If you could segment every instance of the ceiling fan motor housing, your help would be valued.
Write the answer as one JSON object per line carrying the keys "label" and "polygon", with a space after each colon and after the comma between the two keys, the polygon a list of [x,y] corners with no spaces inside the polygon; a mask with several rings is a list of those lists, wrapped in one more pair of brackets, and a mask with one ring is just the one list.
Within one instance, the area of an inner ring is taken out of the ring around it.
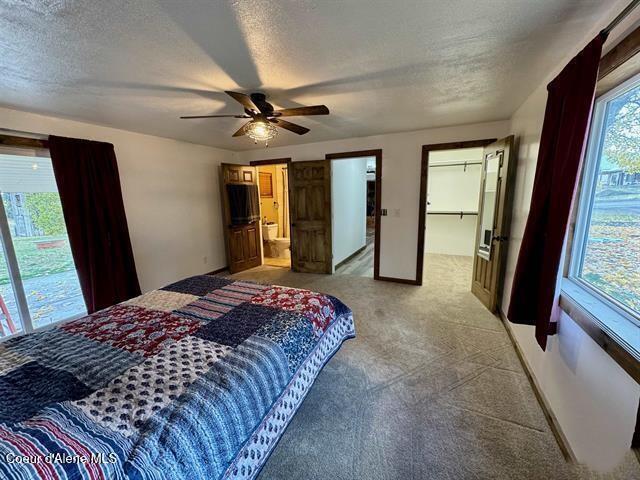
{"label": "ceiling fan motor housing", "polygon": [[264,115],[269,115],[273,113],[274,109],[272,105],[266,101],[266,95],[260,92],[250,93],[250,97],[252,101],[259,109]]}

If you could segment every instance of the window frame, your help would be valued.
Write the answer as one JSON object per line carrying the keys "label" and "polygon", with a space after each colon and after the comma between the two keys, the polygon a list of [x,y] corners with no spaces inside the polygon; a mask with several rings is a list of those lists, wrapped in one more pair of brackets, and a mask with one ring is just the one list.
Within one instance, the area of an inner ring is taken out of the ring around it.
{"label": "window frame", "polygon": [[[632,323],[636,327],[640,328],[640,313],[636,312],[579,276],[584,259],[593,209],[597,180],[605,138],[604,125],[607,109],[609,102],[632,89],[640,85],[640,73],[633,76],[595,99],[586,152],[584,162],[575,219],[576,219],[570,251],[568,272],[564,280],[573,283],[573,293],[575,293],[575,285],[583,291],[581,297],[590,297],[610,308],[622,318]],[[608,326],[619,322],[619,318],[613,319],[597,317],[598,321]],[[567,286],[564,290],[565,295],[575,298],[575,294],[568,293],[571,287]],[[589,312],[589,307],[582,307]]]}

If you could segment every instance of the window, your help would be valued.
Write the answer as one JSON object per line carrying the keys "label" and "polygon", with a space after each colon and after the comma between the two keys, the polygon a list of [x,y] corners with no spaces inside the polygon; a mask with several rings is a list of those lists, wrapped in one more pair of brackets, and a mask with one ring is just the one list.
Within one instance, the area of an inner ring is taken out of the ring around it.
{"label": "window", "polygon": [[273,191],[272,174],[265,172],[259,172],[259,183],[260,197],[269,198],[273,198]]}
{"label": "window", "polygon": [[636,76],[596,100],[585,165],[569,275],[576,282],[627,319],[639,324],[640,312],[640,76]]}
{"label": "window", "polygon": [[0,264],[0,339],[15,334],[32,331],[47,325],[86,314],[86,310],[71,252],[50,158],[47,151],[3,147],[0,151]]}

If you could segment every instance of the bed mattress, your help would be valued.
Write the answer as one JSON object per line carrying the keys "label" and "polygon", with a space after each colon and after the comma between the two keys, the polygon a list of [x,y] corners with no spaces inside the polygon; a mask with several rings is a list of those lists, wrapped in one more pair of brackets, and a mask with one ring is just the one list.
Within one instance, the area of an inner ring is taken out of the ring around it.
{"label": "bed mattress", "polygon": [[322,368],[345,340],[355,336],[352,312],[337,298],[311,291],[235,280],[205,275],[186,279],[83,318],[0,343],[0,478],[15,479],[45,478],[56,479],[255,479]]}

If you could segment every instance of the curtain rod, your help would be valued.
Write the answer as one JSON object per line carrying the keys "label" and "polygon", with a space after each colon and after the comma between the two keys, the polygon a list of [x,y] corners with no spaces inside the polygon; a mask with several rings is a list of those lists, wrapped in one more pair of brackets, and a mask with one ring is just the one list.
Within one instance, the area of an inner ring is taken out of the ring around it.
{"label": "curtain rod", "polygon": [[611,31],[625,19],[640,3],[640,0],[632,0],[626,8],[622,10],[622,12],[606,27],[602,31],[603,33],[608,35]]}

